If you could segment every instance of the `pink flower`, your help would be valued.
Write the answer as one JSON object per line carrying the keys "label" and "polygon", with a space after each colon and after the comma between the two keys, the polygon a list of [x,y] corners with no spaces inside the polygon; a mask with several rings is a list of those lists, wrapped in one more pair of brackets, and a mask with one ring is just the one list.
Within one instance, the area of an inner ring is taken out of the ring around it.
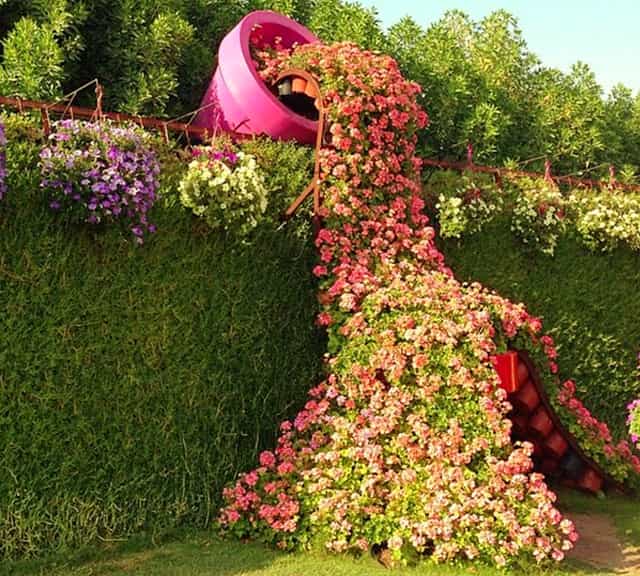
{"label": "pink flower", "polygon": [[266,467],[270,469],[275,465],[276,459],[272,452],[268,451],[263,451],[259,457],[259,461],[261,465]]}

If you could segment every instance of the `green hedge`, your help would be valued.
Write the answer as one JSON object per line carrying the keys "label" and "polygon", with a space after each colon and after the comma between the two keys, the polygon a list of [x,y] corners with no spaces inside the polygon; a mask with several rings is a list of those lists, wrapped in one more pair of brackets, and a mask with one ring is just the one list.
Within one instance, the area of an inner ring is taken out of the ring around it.
{"label": "green hedge", "polygon": [[547,330],[553,334],[559,349],[559,365],[562,377],[575,379],[582,398],[595,415],[606,421],[618,435],[626,435],[624,423],[626,403],[633,398],[640,396],[640,381],[636,369],[636,356],[640,348],[640,299],[638,291],[640,284],[640,255],[623,248],[608,254],[591,253],[576,241],[567,237],[561,239],[553,258],[527,249],[510,233],[508,220],[502,219],[491,224],[484,231],[459,241],[436,241],[446,256],[446,261],[460,279],[480,282],[512,300],[524,302],[532,313],[542,317]]}
{"label": "green hedge", "polygon": [[141,248],[134,247],[117,231],[90,232],[80,227],[64,227],[48,209],[38,186],[36,148],[14,131],[9,149],[10,191],[0,208],[0,496],[0,557],[24,556],[140,531],[156,532],[182,525],[207,526],[215,514],[222,487],[238,470],[250,467],[260,449],[273,445],[277,423],[296,412],[309,387],[318,381],[325,342],[314,324],[316,304],[312,275],[313,247],[294,230],[276,230],[272,223],[258,230],[252,243],[239,245],[208,231],[177,207],[158,206],[152,216],[160,231]]}

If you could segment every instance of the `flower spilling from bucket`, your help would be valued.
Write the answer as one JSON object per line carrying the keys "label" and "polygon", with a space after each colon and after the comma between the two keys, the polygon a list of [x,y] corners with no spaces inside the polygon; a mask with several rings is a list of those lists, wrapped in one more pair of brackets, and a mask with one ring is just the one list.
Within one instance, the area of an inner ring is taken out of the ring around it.
{"label": "flower spilling from bucket", "polygon": [[264,56],[263,78],[270,86],[283,68],[303,68],[321,80],[331,142],[320,152],[323,226],[316,238],[319,260],[313,272],[320,280],[318,323],[327,328],[329,339],[325,380],[310,391],[309,401],[291,422],[283,422],[276,450],[260,455],[260,466],[226,488],[219,523],[227,533],[262,539],[287,550],[321,540],[328,549],[337,552],[387,549],[393,561],[475,559],[501,566],[525,560],[561,560],[578,537],[573,526],[554,506],[555,497],[541,475],[532,471],[532,444],[511,442],[510,408],[492,361],[509,343],[535,351],[543,361],[540,367],[552,387],[560,388],[553,344],[542,332],[541,322],[523,308],[475,284],[462,284],[455,279],[435,246],[420,194],[420,159],[415,155],[416,134],[428,120],[415,101],[420,88],[402,78],[396,63],[388,57],[366,52],[347,42],[330,46],[306,45]]}

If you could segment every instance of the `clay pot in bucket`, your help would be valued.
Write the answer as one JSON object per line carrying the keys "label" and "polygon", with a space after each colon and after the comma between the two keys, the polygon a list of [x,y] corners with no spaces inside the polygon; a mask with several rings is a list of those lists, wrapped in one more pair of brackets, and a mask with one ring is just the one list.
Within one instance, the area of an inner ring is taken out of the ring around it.
{"label": "clay pot in bucket", "polygon": [[292,92],[297,93],[304,93],[307,85],[307,81],[303,78],[298,77],[294,77],[292,81]]}
{"label": "clay pot in bucket", "polygon": [[509,399],[516,409],[531,414],[540,403],[540,397],[534,384],[529,379],[517,393],[513,394]]}

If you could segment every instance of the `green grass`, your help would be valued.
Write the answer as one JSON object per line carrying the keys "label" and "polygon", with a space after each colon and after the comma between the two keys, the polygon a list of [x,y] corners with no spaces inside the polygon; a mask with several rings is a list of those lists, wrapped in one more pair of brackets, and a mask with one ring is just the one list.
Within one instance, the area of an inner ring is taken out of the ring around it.
{"label": "green grass", "polygon": [[314,325],[317,303],[311,270],[314,259],[313,243],[268,223],[247,243],[235,243],[221,234],[209,233],[191,215],[174,206],[158,206],[151,215],[159,230],[143,247],[136,248],[116,230],[92,231],[66,224],[50,212],[38,186],[37,151],[24,142],[11,137],[8,157],[11,173],[9,193],[0,207],[0,506],[0,557],[35,556],[59,547],[77,546],[143,531],[154,533],[181,526],[206,527],[217,509],[223,485],[256,462],[258,450],[273,446],[279,421],[293,415],[320,378],[324,337]]}
{"label": "green grass", "polygon": [[[256,543],[244,543],[231,540],[223,541],[210,532],[182,532],[169,535],[164,542],[152,542],[149,537],[139,537],[124,544],[111,544],[71,554],[38,561],[24,561],[0,564],[0,573],[10,576],[131,576],[203,576],[207,575],[226,576],[304,576],[372,576],[390,574],[389,570],[380,565],[373,557],[366,555],[360,558],[330,555],[317,552],[289,554],[276,552]],[[634,544],[640,544],[640,513],[637,502],[618,496],[613,496],[600,500],[578,493],[562,491],[561,496],[562,509],[575,512],[609,514],[617,525],[622,540]],[[473,574],[479,576],[501,574],[505,572],[482,566],[437,566],[427,563],[416,567],[402,567],[390,573],[401,576],[446,576],[458,574]],[[598,571],[570,560],[560,565],[541,570],[531,569],[528,574],[610,574],[614,572]],[[515,570],[512,574],[522,574]]]}

